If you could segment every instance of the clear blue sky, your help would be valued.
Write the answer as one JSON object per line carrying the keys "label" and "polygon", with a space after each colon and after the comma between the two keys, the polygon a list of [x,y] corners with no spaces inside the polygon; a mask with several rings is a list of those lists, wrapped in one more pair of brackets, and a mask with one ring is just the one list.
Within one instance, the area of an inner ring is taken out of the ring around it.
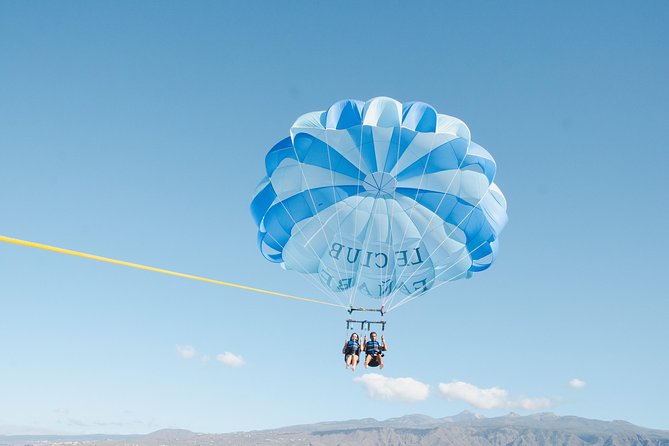
{"label": "clear blue sky", "polygon": [[[248,211],[249,200],[263,172],[263,156],[301,113],[324,109],[339,99],[390,96],[401,101],[422,100],[468,123],[474,140],[491,151],[499,166],[497,182],[508,198],[510,222],[501,237],[501,253],[494,267],[477,278],[443,287],[389,315],[387,338],[391,347],[380,388],[392,388],[402,376],[430,386],[429,397],[412,402],[379,399],[367,394],[374,384],[344,369],[339,350],[346,333],[342,311],[0,243],[0,433],[55,432],[147,432],[167,426],[219,433],[369,416],[381,419],[411,413],[445,416],[467,409],[492,417],[513,410],[523,414],[522,397],[549,402],[543,410],[598,419],[623,419],[644,426],[667,429],[669,298],[666,276],[669,221],[666,128],[669,113],[668,2],[356,2],[61,2],[1,1],[0,13],[0,234],[309,297],[322,297],[307,281],[264,260],[257,250],[255,228]],[[509,392],[493,410],[440,396],[439,383],[467,382],[487,398],[495,387]],[[244,358],[244,366],[230,367],[215,358],[226,351]],[[183,358],[176,346],[194,348],[194,358]],[[568,386],[576,377],[585,387]]]}

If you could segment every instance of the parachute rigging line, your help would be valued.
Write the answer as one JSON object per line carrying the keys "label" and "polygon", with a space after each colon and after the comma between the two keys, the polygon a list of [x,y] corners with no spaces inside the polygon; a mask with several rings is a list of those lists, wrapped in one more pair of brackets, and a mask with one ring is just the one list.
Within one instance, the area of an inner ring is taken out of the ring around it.
{"label": "parachute rigging line", "polygon": [[283,293],[222,281],[168,270],[129,262],[77,251],[9,237],[0,235],[0,241],[12,244],[75,256],[128,267],[143,270],[194,280],[235,288],[253,292],[276,296],[306,302],[319,304],[336,307],[346,308],[346,306],[319,300],[301,297]]}

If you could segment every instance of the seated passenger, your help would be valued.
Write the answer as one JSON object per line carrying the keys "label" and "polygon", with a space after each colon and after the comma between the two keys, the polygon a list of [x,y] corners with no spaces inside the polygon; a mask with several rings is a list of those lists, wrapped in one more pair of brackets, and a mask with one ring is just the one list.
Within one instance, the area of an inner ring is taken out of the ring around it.
{"label": "seated passenger", "polygon": [[344,348],[343,346],[342,352],[345,356],[346,368],[351,367],[354,372],[359,359],[360,349],[359,338],[357,333],[353,333],[349,340],[345,341]]}
{"label": "seated passenger", "polygon": [[370,341],[368,341],[365,335],[362,347],[366,354],[365,361],[365,368],[379,366],[382,370],[384,366],[383,361],[383,352],[387,350],[387,345],[385,342],[384,337],[382,334],[380,343],[376,340],[377,336],[376,332],[370,332]]}

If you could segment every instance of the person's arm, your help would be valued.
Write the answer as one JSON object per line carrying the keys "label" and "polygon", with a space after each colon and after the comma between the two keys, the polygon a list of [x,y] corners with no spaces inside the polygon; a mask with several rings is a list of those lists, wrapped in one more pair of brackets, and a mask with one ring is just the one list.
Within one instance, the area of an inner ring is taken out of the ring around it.
{"label": "person's arm", "polygon": [[382,350],[385,351],[389,350],[386,342],[384,338],[384,335],[381,335],[382,346]]}
{"label": "person's arm", "polygon": [[365,334],[363,341],[362,347],[362,351],[366,352],[366,347],[367,339]]}
{"label": "person's arm", "polygon": [[348,342],[348,340],[345,340],[344,345],[342,349],[342,354],[345,354],[346,353],[346,349]]}

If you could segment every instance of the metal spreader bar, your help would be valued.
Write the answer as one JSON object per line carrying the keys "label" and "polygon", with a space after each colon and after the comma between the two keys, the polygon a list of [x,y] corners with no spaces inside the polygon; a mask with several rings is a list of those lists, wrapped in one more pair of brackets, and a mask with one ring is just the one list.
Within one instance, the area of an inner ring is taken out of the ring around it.
{"label": "metal spreader bar", "polygon": [[355,311],[368,312],[379,312],[383,318],[384,312],[385,314],[384,306],[380,306],[382,307],[378,309],[373,309],[361,307],[356,307],[350,306],[347,310],[349,314],[351,314]]}

